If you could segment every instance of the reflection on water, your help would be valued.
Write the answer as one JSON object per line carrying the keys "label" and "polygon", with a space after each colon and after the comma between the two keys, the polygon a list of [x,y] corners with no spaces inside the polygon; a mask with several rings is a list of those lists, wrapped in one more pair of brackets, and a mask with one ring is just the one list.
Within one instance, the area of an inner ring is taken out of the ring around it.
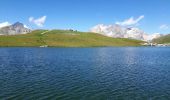
{"label": "reflection on water", "polygon": [[0,99],[4,100],[8,99],[15,100],[44,100],[48,99],[57,100],[120,100],[168,100],[170,99],[170,57],[170,48],[153,48],[131,47],[127,47],[113,48],[109,47],[107,48],[0,48],[0,90]]}

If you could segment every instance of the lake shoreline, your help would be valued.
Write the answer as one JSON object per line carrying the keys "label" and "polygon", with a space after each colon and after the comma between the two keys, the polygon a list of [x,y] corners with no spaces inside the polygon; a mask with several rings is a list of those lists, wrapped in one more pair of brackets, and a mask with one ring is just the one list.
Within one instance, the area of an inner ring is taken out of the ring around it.
{"label": "lake shoreline", "polygon": [[112,47],[110,48],[114,47],[116,48],[123,47],[149,47],[147,46],[69,46],[71,47],[67,46],[50,46],[46,47],[34,46],[0,46],[0,48],[105,48],[105,47],[109,48]]}

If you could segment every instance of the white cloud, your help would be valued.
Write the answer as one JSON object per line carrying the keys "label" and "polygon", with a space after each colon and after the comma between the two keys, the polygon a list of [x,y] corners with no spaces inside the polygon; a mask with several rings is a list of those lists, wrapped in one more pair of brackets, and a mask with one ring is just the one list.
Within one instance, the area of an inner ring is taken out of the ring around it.
{"label": "white cloud", "polygon": [[169,29],[169,26],[165,24],[164,24],[159,27],[159,28],[163,30]]}
{"label": "white cloud", "polygon": [[0,23],[0,28],[5,27],[11,25],[9,22],[4,22]]}
{"label": "white cloud", "polygon": [[24,25],[24,27],[29,29],[30,28],[26,25]]}
{"label": "white cloud", "polygon": [[45,22],[47,17],[46,16],[42,16],[42,17],[35,19],[33,18],[35,17],[30,17],[29,20],[30,23],[33,23],[39,27],[43,27],[43,26]]}
{"label": "white cloud", "polygon": [[124,26],[134,25],[138,24],[138,22],[142,20],[144,17],[144,15],[139,16],[137,19],[135,19],[132,17],[123,21],[124,22],[116,22],[116,24]]}

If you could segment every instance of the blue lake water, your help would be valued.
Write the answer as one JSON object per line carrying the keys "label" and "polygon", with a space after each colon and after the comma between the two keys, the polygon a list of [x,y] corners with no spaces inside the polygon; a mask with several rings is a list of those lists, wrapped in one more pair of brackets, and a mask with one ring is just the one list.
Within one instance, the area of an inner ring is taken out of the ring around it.
{"label": "blue lake water", "polygon": [[163,48],[139,47],[120,47],[116,48],[108,47],[104,48],[0,48],[0,100],[170,100],[170,48],[167,47]]}

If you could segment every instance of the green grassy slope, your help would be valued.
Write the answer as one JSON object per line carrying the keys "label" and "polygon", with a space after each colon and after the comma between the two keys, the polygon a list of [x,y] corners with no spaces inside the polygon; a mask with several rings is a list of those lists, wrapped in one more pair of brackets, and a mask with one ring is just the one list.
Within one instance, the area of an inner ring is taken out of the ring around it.
{"label": "green grassy slope", "polygon": [[153,40],[152,42],[157,43],[161,43],[162,44],[166,43],[170,43],[170,34],[163,36],[159,38]]}
{"label": "green grassy slope", "polygon": [[47,45],[51,47],[90,47],[107,46],[140,46],[140,43],[142,43],[142,41],[128,39],[116,38],[107,37],[99,34],[94,33],[78,32],[69,31],[61,30],[54,30],[50,31],[44,30],[37,30],[27,34],[8,36],[0,36],[0,46],[17,46],[21,47],[38,46]]}

